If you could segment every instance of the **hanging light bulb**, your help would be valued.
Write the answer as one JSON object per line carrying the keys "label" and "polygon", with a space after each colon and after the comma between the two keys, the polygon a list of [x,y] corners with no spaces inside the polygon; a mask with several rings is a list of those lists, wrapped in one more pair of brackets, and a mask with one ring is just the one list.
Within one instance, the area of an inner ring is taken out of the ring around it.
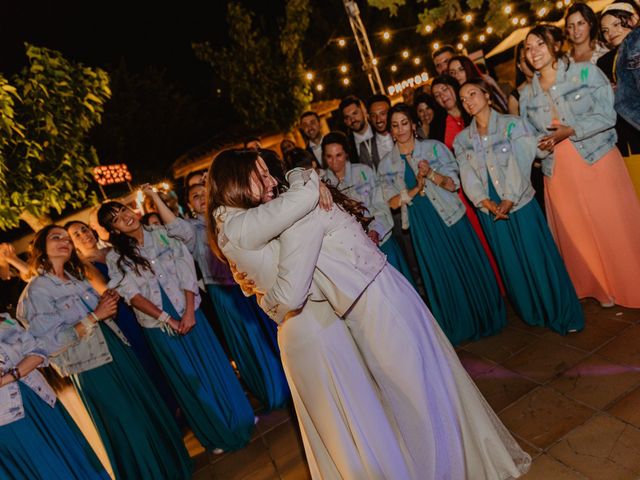
{"label": "hanging light bulb", "polygon": [[465,43],[466,42],[469,40],[469,34],[465,33],[462,37],[462,39]]}
{"label": "hanging light bulb", "polygon": [[556,8],[558,9],[562,9],[563,7],[563,3],[562,1],[558,1],[556,4]]}
{"label": "hanging light bulb", "polygon": [[419,65],[421,63],[421,59],[419,57],[415,57],[413,60],[413,62],[415,65]]}
{"label": "hanging light bulb", "polygon": [[512,20],[511,19],[513,25],[517,25],[519,22],[519,18],[517,17],[513,17]]}
{"label": "hanging light bulb", "polygon": [[314,75],[313,72],[307,72],[306,75],[306,79],[309,80],[313,80]]}
{"label": "hanging light bulb", "polygon": [[325,89],[324,88],[323,84],[319,83],[316,87],[317,91],[321,92]]}
{"label": "hanging light bulb", "polygon": [[538,10],[537,15],[539,17],[543,17],[547,12],[547,8],[545,7],[543,7]]}
{"label": "hanging light bulb", "polygon": [[482,33],[479,37],[480,42],[484,42],[486,40],[486,36],[483,34]]}
{"label": "hanging light bulb", "polygon": [[521,26],[522,26],[526,25],[527,21],[527,19],[523,17],[524,18],[521,18],[519,22]]}
{"label": "hanging light bulb", "polygon": [[341,38],[341,39],[338,40],[338,45],[341,47],[345,47],[346,43],[346,40]]}
{"label": "hanging light bulb", "polygon": [[510,5],[506,5],[503,10],[506,15],[511,14],[512,10],[512,6]]}
{"label": "hanging light bulb", "polygon": [[398,68],[395,64],[393,66],[392,64],[390,68],[392,72],[396,72]]}
{"label": "hanging light bulb", "polygon": [[464,46],[462,43],[458,43],[457,45],[457,49],[459,50],[463,50]]}
{"label": "hanging light bulb", "polygon": [[469,14],[466,14],[464,18],[465,22],[469,24],[473,21],[473,15]]}
{"label": "hanging light bulb", "polygon": [[493,27],[489,26],[486,30],[487,34],[492,34],[493,32]]}
{"label": "hanging light bulb", "polygon": [[434,42],[432,45],[432,47],[434,50],[438,50],[440,48],[440,44],[438,42]]}
{"label": "hanging light bulb", "polygon": [[345,86],[348,86],[350,83],[350,79],[348,78],[343,78],[343,80],[342,81]]}
{"label": "hanging light bulb", "polygon": [[375,67],[378,63],[378,62],[377,58],[373,58],[372,61],[372,63]]}
{"label": "hanging light bulb", "polygon": [[343,64],[343,65],[340,66],[340,70],[342,73],[346,73],[348,70],[348,66]]}
{"label": "hanging light bulb", "polygon": [[407,59],[409,56],[409,52],[408,50],[404,50],[401,55],[402,55],[403,58]]}
{"label": "hanging light bulb", "polygon": [[431,25],[427,25],[425,26],[425,30],[427,33],[431,33],[433,30],[433,26]]}
{"label": "hanging light bulb", "polygon": [[389,40],[391,35],[389,31],[384,31],[382,35],[383,39],[385,40]]}

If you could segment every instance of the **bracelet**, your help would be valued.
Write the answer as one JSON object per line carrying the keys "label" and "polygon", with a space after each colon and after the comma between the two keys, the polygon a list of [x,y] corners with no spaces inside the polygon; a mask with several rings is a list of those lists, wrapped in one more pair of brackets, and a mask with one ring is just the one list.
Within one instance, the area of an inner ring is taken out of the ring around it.
{"label": "bracelet", "polygon": [[87,337],[91,335],[93,331],[96,327],[96,323],[94,322],[90,319],[90,315],[87,315],[87,317],[84,317],[80,322],[83,326],[85,331],[85,335],[83,336]]}
{"label": "bracelet", "polygon": [[90,315],[93,319],[95,324],[96,323],[100,321],[100,320],[97,315],[96,315],[94,311],[90,311],[92,312],[89,312],[89,317]]}
{"label": "bracelet", "polygon": [[163,324],[168,324],[169,321],[172,317],[166,312],[162,311],[161,315],[156,319]]}
{"label": "bracelet", "polygon": [[21,376],[21,375],[18,368],[16,367],[12,367],[8,372],[15,380],[17,382],[20,380]]}
{"label": "bracelet", "polygon": [[407,190],[408,189],[402,189],[400,193],[401,206],[402,205],[404,205],[411,204],[412,199]]}
{"label": "bracelet", "polygon": [[426,178],[434,183],[435,183],[435,179],[436,173],[434,169],[432,168],[427,175]]}

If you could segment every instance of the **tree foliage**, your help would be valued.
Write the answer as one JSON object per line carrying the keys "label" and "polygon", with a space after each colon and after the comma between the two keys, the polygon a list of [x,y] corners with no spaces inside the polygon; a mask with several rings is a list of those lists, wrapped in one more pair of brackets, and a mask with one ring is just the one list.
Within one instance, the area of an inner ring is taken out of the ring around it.
{"label": "tree foliage", "polygon": [[[512,27],[509,17],[503,11],[506,2],[499,0],[469,0],[465,2],[461,0],[419,0],[427,5],[418,16],[419,24],[416,31],[425,35],[425,27],[429,25],[436,28],[444,26],[447,22],[460,20],[464,14],[473,13],[477,19],[483,19],[475,24],[484,27],[490,24],[496,34],[502,34]],[[553,4],[547,0],[517,0],[520,10],[526,10],[528,14],[533,15],[542,7],[547,7],[547,11],[552,9]],[[370,6],[389,11],[390,15],[395,15],[399,6],[404,5],[404,0],[367,0]]]}
{"label": "tree foliage", "polygon": [[236,1],[228,4],[227,20],[229,27],[230,46],[216,49],[209,42],[192,45],[199,58],[211,64],[217,75],[224,81],[232,105],[239,119],[246,127],[273,130],[289,130],[311,100],[311,94],[304,77],[304,64],[302,50],[302,43],[309,24],[310,0],[286,0],[284,19],[280,21],[277,39],[258,27],[254,13]]}
{"label": "tree foliage", "polygon": [[89,191],[92,180],[91,168],[99,163],[96,152],[86,141],[90,130],[101,121],[104,105],[110,96],[108,75],[100,69],[94,69],[67,60],[59,52],[26,44],[28,66],[9,81],[0,75],[0,229],[6,230],[17,226],[20,218],[47,216],[52,209],[59,213],[67,207],[79,208],[91,200],[94,194]]}

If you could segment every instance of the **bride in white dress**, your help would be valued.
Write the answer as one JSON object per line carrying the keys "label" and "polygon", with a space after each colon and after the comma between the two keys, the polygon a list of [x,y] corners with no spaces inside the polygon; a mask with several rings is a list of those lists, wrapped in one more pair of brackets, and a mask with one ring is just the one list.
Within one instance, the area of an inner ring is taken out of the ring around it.
{"label": "bride in white dress", "polygon": [[[223,254],[254,280],[260,304],[275,321],[281,322],[289,316],[280,333],[299,319],[295,315],[300,308],[328,300],[336,313],[343,318],[379,388],[383,403],[390,415],[391,428],[399,428],[401,446],[412,478],[429,480],[498,479],[517,478],[529,468],[530,458],[517,444],[485,401],[461,365],[453,349],[419,296],[402,275],[390,266],[353,217],[336,206],[329,213],[314,207],[319,192],[308,184],[275,198],[271,194],[273,183],[264,163],[255,152],[225,152],[216,158],[209,172],[210,209],[214,217],[214,235]],[[254,170],[244,181],[238,171],[242,162],[253,162]],[[311,421],[326,421],[332,413],[319,410]],[[303,403],[312,392],[295,385]],[[275,281],[266,282],[264,276],[275,268],[278,272]],[[304,447],[312,451],[318,447],[308,436]],[[359,403],[358,395],[340,400],[347,404]],[[299,370],[299,377],[305,378],[304,365],[287,366]],[[403,478],[395,474],[384,474],[384,478]],[[321,471],[319,478],[334,478]],[[335,478],[367,478],[341,475]],[[314,180],[316,173],[306,172]],[[357,418],[357,424],[367,419]]]}

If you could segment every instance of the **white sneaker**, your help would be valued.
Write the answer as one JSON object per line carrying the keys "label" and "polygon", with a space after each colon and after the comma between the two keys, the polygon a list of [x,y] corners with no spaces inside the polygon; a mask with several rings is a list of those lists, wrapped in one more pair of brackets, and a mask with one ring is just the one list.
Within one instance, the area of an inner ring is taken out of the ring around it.
{"label": "white sneaker", "polygon": [[220,448],[216,448],[211,452],[215,455],[220,455],[224,453],[224,450]]}

